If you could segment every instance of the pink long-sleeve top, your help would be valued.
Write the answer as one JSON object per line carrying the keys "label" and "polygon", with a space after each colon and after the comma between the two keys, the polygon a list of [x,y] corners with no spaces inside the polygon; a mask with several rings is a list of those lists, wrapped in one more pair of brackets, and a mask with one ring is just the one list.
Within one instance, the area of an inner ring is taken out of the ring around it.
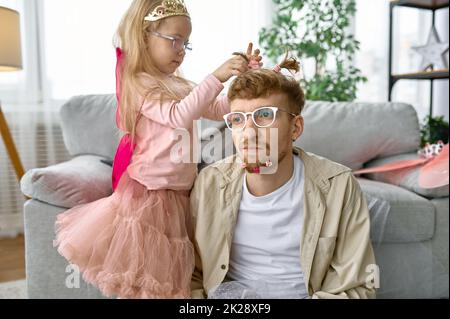
{"label": "pink long-sleeve top", "polygon": [[[143,104],[141,111],[142,115],[136,127],[136,146],[132,161],[127,170],[130,177],[145,186],[150,190],[166,189],[177,190],[190,190],[198,174],[196,158],[193,157],[197,150],[197,129],[194,121],[204,118],[217,121],[222,121],[224,115],[230,112],[228,97],[218,97],[224,87],[215,76],[210,75],[197,86],[182,101],[172,101],[146,100]],[[191,153],[190,162],[182,161],[182,152],[180,151],[181,131],[189,136],[188,142],[184,144],[187,152]]]}

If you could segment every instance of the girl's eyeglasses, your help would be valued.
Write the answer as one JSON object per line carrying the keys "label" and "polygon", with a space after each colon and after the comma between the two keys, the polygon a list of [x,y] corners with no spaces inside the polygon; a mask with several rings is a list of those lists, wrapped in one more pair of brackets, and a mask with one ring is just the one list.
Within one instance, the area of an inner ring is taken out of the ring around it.
{"label": "girl's eyeglasses", "polygon": [[178,52],[182,50],[183,49],[186,51],[192,51],[192,44],[188,42],[185,42],[181,39],[176,37],[160,34],[162,33],[156,32],[152,32],[150,33],[158,37],[172,41],[173,47],[174,50]]}
{"label": "girl's eyeglasses", "polygon": [[247,124],[247,120],[249,115],[251,115],[253,121],[257,127],[262,128],[267,128],[273,125],[275,121],[278,112],[282,112],[287,113],[295,117],[299,115],[286,111],[282,110],[277,107],[262,107],[252,112],[245,113],[243,112],[233,112],[226,115],[224,117],[225,122],[228,128],[233,131],[244,130]]}

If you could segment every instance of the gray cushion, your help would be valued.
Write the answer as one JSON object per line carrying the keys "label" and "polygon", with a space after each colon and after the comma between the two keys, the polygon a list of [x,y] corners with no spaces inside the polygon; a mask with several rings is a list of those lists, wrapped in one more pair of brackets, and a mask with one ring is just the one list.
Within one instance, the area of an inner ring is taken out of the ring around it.
{"label": "gray cushion", "polygon": [[91,95],[89,96],[80,96],[74,97],[61,107],[60,111],[64,141],[70,155],[74,156],[91,154],[113,159],[120,139],[120,133],[116,126],[115,119],[117,104],[116,99],[114,95]]}
{"label": "gray cushion", "polygon": [[358,179],[363,192],[375,198],[381,199],[389,203],[390,209],[386,216],[378,217],[374,219],[371,215],[371,234],[373,242],[394,243],[399,243],[420,242],[429,240],[434,236],[435,218],[435,207],[430,201],[418,195],[400,187],[375,181],[364,179]]}
{"label": "gray cushion", "polygon": [[296,145],[306,150],[345,165],[353,169],[359,169],[367,162],[376,158],[405,153],[417,150],[420,143],[420,131],[417,113],[411,105],[399,103],[383,103],[379,104],[365,103],[340,103],[318,102],[308,102],[304,111],[305,125],[304,135],[297,141]]}
{"label": "gray cushion", "polygon": [[[366,175],[369,179],[383,182],[400,186],[425,197],[430,198],[434,198],[449,197],[449,185],[433,188],[426,188],[420,187],[419,183],[420,167],[413,167],[413,168],[388,172],[372,174]],[[403,154],[375,160],[370,162],[365,166],[368,168],[375,167],[394,162],[406,160],[417,159],[418,157],[416,152],[413,153]]]}
{"label": "gray cushion", "polygon": [[68,208],[87,203],[109,196],[112,192],[111,171],[111,167],[102,163],[102,158],[97,156],[81,156],[67,162],[45,168],[32,169],[25,174],[21,181],[21,190],[27,196],[45,203],[61,207]]}

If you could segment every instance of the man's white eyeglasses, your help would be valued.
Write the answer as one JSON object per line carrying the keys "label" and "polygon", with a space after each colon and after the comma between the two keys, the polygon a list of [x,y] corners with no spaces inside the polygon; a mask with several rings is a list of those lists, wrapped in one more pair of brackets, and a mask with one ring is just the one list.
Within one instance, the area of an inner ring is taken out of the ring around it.
{"label": "man's white eyeglasses", "polygon": [[251,115],[253,121],[256,126],[260,128],[266,128],[270,127],[274,124],[278,112],[283,112],[291,115],[296,118],[299,115],[286,111],[282,110],[277,107],[272,107],[266,106],[256,109],[255,111],[246,113],[242,112],[233,112],[226,115],[224,117],[225,122],[228,128],[233,131],[244,130],[247,124],[248,116]]}

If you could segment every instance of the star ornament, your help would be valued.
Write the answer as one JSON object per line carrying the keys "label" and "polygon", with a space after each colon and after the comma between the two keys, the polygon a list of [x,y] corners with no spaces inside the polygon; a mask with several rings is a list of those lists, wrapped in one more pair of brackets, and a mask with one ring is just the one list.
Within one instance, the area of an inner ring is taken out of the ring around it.
{"label": "star ornament", "polygon": [[441,42],[439,36],[435,27],[433,26],[430,32],[426,46],[420,46],[411,48],[423,57],[421,67],[422,70],[426,71],[431,68],[435,70],[444,69],[448,69],[448,64],[447,60],[445,56],[449,49],[448,43]]}

